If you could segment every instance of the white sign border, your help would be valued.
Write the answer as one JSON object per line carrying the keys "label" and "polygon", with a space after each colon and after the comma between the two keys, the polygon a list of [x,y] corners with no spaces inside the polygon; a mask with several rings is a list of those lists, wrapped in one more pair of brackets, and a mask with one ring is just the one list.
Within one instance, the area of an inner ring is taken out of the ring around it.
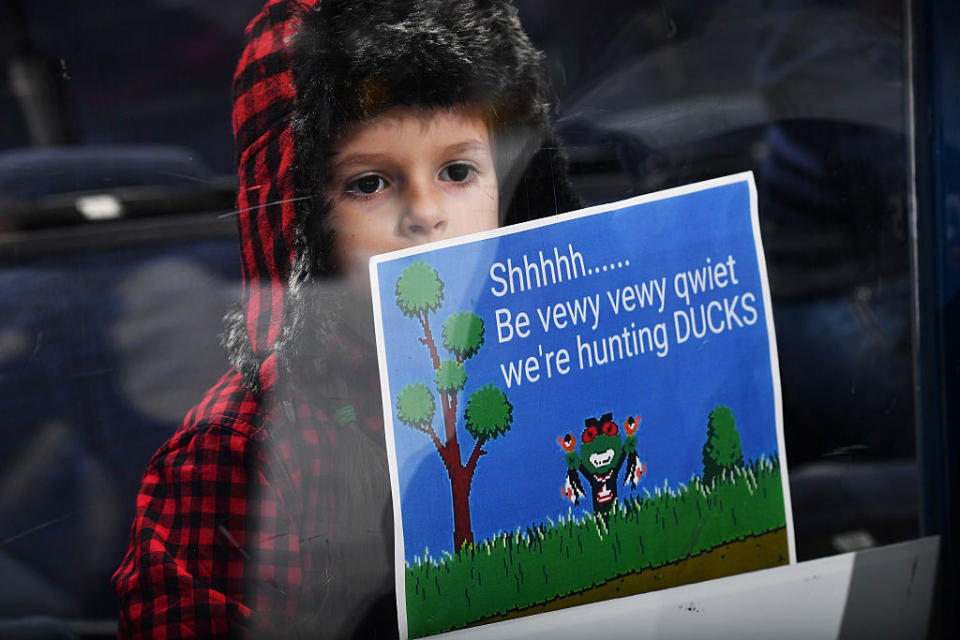
{"label": "white sign border", "polygon": [[753,172],[746,171],[609,203],[508,226],[416,246],[371,257],[369,263],[372,302],[384,414],[384,431],[388,457],[394,520],[394,566],[398,622],[401,640],[408,639],[402,514],[400,500],[399,475],[385,347],[379,280],[377,268],[382,263],[439,249],[469,244],[602,213],[708,190],[718,187],[746,182],[749,190],[751,221],[764,303],[776,417],[776,425],[790,564],[796,563],[795,539],[783,426],[782,393],[779,372],[779,363],[768,277],[759,224],[757,192]]}

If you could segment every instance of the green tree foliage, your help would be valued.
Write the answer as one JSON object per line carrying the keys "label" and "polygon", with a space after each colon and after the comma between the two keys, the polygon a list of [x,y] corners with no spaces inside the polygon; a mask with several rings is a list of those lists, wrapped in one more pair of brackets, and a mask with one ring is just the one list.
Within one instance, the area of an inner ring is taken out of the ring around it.
{"label": "green tree foliage", "polygon": [[727,407],[719,405],[713,409],[709,415],[706,441],[703,447],[702,457],[704,470],[703,475],[704,483],[708,485],[725,470],[731,470],[735,467],[743,464],[743,459],[740,436],[736,427],[736,422],[731,410]]}
{"label": "green tree foliage", "polygon": [[398,417],[400,421],[409,426],[417,429],[424,430],[432,424],[436,409],[435,397],[424,383],[407,384],[398,395],[397,402]]}
{"label": "green tree foliage", "polygon": [[437,369],[435,376],[435,383],[438,391],[442,393],[454,393],[463,389],[466,383],[467,378],[463,364],[453,360],[443,360],[439,369]]}
{"label": "green tree foliage", "polygon": [[395,292],[397,305],[405,316],[413,318],[423,318],[427,313],[436,311],[440,306],[443,300],[444,290],[444,284],[436,270],[424,261],[420,260],[411,264],[403,270],[396,284]]}
{"label": "green tree foliage", "polygon": [[512,411],[513,407],[502,390],[490,383],[474,391],[469,398],[465,412],[465,426],[469,433],[477,440],[486,439],[492,439],[504,434],[510,429],[513,420]]}
{"label": "green tree foliage", "polygon": [[474,356],[484,344],[484,324],[482,318],[475,313],[468,311],[451,314],[444,323],[442,331],[443,345],[447,350],[455,355],[460,363]]}
{"label": "green tree foliage", "polygon": [[[484,342],[484,322],[478,315],[469,311],[454,313],[443,323],[442,345],[451,357],[442,359],[430,325],[430,315],[441,308],[444,296],[444,284],[435,268],[421,259],[404,268],[395,285],[396,303],[404,315],[419,321],[424,333],[418,341],[427,348],[434,373],[434,384],[440,403],[425,383],[407,384],[398,395],[396,404],[399,421],[428,435],[445,467],[450,481],[454,526],[453,536],[454,548],[459,549],[473,542],[470,506],[470,489],[479,458],[486,453],[484,444],[509,430],[512,422],[512,406],[502,391],[492,385],[483,387],[472,394],[463,413],[465,427],[475,440],[464,463],[458,431],[458,397],[468,381],[463,363],[478,353]],[[432,424],[439,404],[443,428],[438,429]]]}

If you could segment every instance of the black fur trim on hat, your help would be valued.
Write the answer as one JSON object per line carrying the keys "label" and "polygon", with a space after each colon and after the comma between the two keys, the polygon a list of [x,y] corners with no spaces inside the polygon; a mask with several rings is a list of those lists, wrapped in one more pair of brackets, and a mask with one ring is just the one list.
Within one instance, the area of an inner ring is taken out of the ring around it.
{"label": "black fur trim on hat", "polygon": [[[303,355],[294,353],[307,321],[337,331],[339,306],[335,301],[321,309],[306,300],[310,284],[324,280],[337,272],[332,250],[336,239],[326,223],[330,207],[325,191],[329,177],[330,148],[353,123],[370,119],[396,105],[443,109],[466,105],[480,108],[492,129],[494,159],[497,173],[502,224],[512,224],[578,208],[581,204],[568,183],[566,162],[552,129],[552,92],[542,64],[542,56],[523,31],[515,7],[507,0],[322,0],[316,9],[306,13],[293,43],[295,96],[292,120],[295,143],[294,179],[298,196],[313,196],[297,203],[294,264],[285,296],[283,328],[274,348],[286,364]],[[242,338],[244,331],[228,328],[226,336],[234,362],[250,385],[256,380],[256,368],[247,363],[244,350],[231,336]]]}
{"label": "black fur trim on hat", "polygon": [[[397,105],[450,108],[465,104],[480,107],[492,125],[503,223],[509,224],[575,208],[579,203],[572,195],[566,179],[566,166],[553,137],[550,116],[552,93],[542,65],[542,54],[534,48],[522,28],[515,8],[507,1],[392,0],[326,0],[306,16],[297,39],[294,72],[296,87],[296,113],[293,121],[297,147],[297,178],[301,189],[325,199],[330,148],[352,123],[369,119]],[[332,240],[322,229],[312,228],[307,248],[313,255],[311,275],[328,275],[334,269],[329,250]],[[305,214],[325,218],[326,206]]]}

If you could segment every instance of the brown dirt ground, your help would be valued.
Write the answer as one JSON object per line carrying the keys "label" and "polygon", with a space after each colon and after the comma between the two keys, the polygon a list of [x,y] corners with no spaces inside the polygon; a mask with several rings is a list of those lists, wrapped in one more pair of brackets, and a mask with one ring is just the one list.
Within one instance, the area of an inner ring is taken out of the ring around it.
{"label": "brown dirt ground", "polygon": [[782,528],[771,532],[720,546],[692,557],[652,569],[647,569],[612,579],[600,585],[538,605],[477,621],[470,626],[527,616],[579,605],[663,589],[789,563],[786,529]]}

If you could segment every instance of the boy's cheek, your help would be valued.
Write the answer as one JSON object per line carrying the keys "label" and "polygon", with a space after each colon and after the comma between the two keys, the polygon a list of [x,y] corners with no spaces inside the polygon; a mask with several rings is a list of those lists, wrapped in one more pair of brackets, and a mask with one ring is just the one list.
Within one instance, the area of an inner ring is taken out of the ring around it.
{"label": "boy's cheek", "polygon": [[368,223],[366,229],[361,225],[348,228],[333,226],[335,233],[335,243],[334,254],[339,273],[357,289],[361,291],[369,289],[369,259],[375,255],[405,248],[408,244],[397,238],[384,233],[376,234],[369,233],[374,223]]}
{"label": "boy's cheek", "polygon": [[340,266],[345,267],[362,262],[365,266],[367,261],[371,256],[408,247],[410,243],[396,233],[392,226],[386,223],[382,217],[376,216],[355,216],[346,224],[333,220],[332,227],[335,233],[335,249]]}
{"label": "boy's cheek", "polygon": [[329,225],[335,234],[334,251],[339,272],[350,280],[368,287],[369,260],[372,256],[411,247],[428,241],[456,237],[497,228],[499,220],[497,185],[492,183],[479,185],[469,191],[469,196],[453,198],[444,203],[446,227],[442,233],[427,238],[401,233],[402,216],[399,209],[381,205],[372,212],[361,206],[354,206],[348,202],[337,203],[330,212]]}

